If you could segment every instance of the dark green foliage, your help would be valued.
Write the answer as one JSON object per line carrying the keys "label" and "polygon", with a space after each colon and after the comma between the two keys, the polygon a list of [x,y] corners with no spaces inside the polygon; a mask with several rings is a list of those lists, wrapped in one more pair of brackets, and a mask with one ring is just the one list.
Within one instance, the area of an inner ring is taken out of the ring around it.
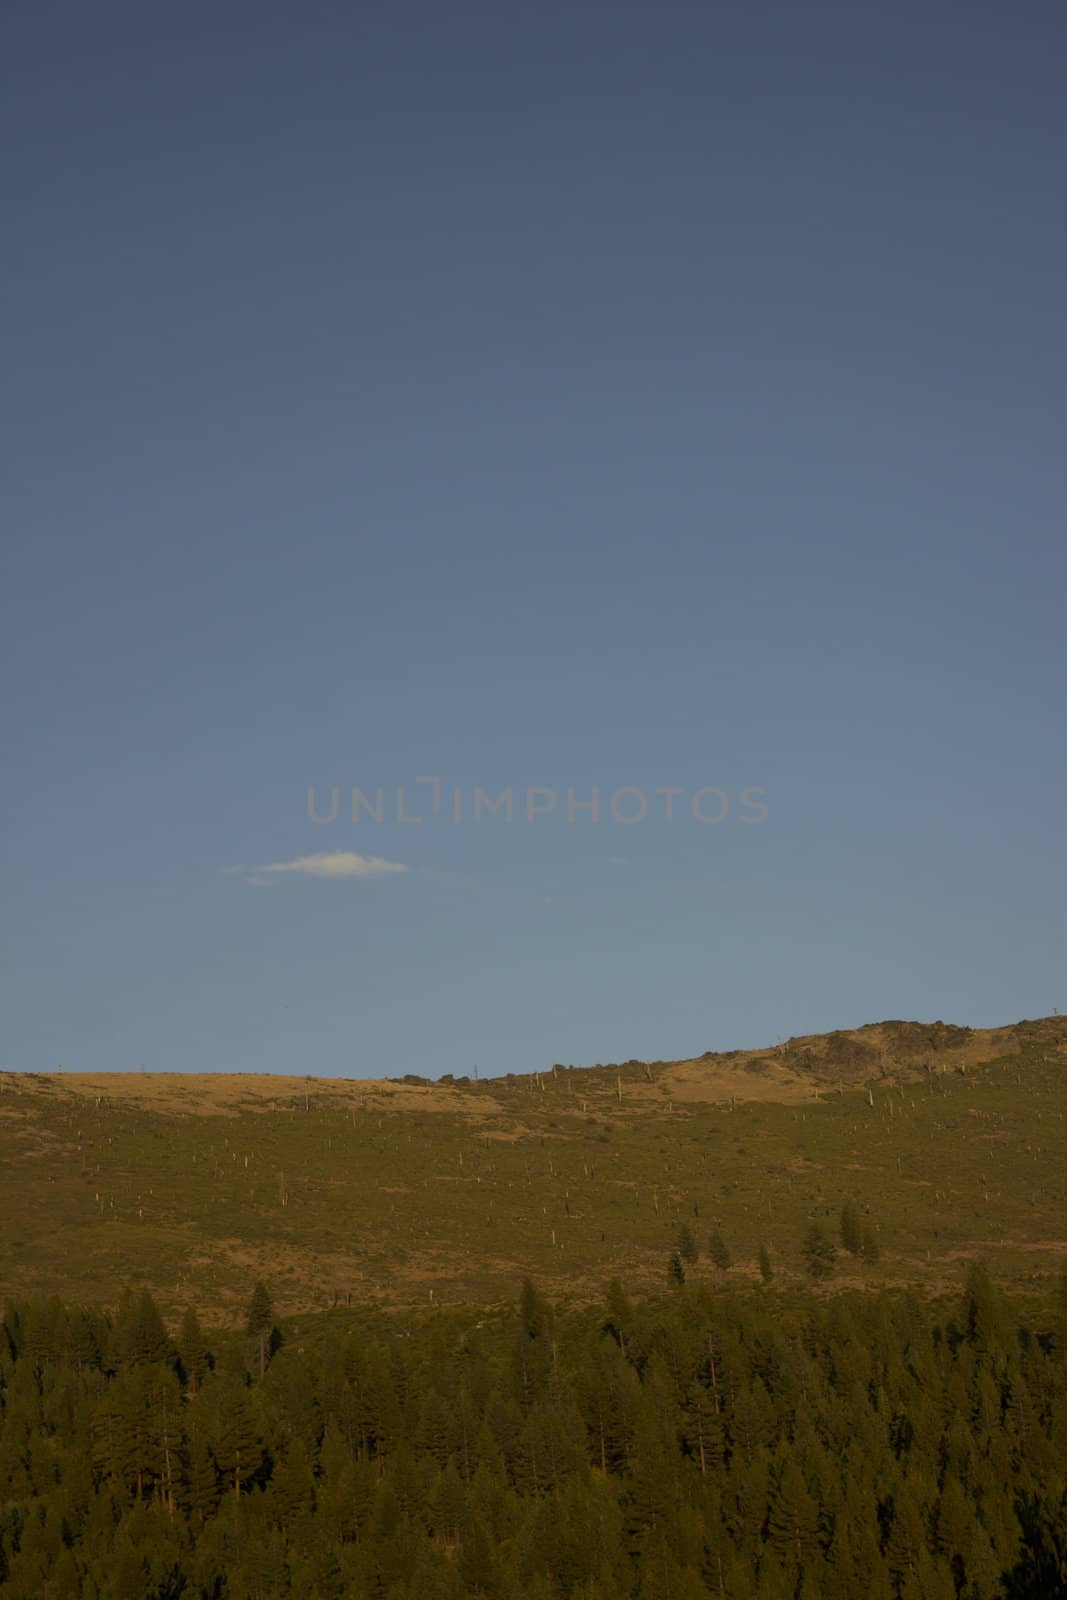
{"label": "dark green foliage", "polygon": [[761,1245],[758,1258],[759,1271],[763,1282],[768,1285],[773,1279],[774,1270],[770,1255],[765,1245]]}
{"label": "dark green foliage", "polygon": [[793,1581],[809,1567],[819,1549],[818,1505],[806,1486],[803,1474],[796,1460],[784,1457],[777,1473],[768,1513],[768,1539],[783,1568],[794,1575]]}
{"label": "dark green foliage", "polygon": [[716,1267],[722,1272],[727,1271],[731,1265],[731,1254],[724,1240],[719,1232],[715,1232],[709,1242],[709,1256]]}
{"label": "dark green foliage", "polygon": [[633,1308],[617,1278],[610,1282],[607,1293],[607,1319],[606,1329],[617,1341],[624,1355],[626,1351],[626,1340],[633,1321]]}
{"label": "dark green foliage", "polygon": [[265,1370],[270,1338],[273,1326],[273,1305],[268,1290],[262,1282],[257,1282],[247,1310],[246,1330],[256,1341],[261,1377]]}
{"label": "dark green foliage", "polygon": [[840,1219],[840,1236],[842,1247],[854,1257],[861,1253],[863,1241],[863,1231],[859,1216],[854,1205],[847,1203],[841,1208]]}
{"label": "dark green foliage", "polygon": [[228,1486],[238,1499],[262,1465],[263,1451],[255,1409],[248,1391],[232,1379],[217,1380],[211,1402],[214,1410],[212,1448],[217,1464]]}
{"label": "dark green foliage", "polygon": [[210,1357],[201,1325],[194,1309],[189,1307],[183,1315],[177,1342],[179,1358],[183,1374],[191,1393],[195,1393],[209,1369]]}
{"label": "dark green foliage", "polygon": [[676,1243],[677,1252],[683,1262],[687,1265],[694,1265],[699,1261],[700,1251],[689,1225],[683,1224],[679,1230]]}
{"label": "dark green foliage", "polygon": [[668,1260],[667,1271],[668,1280],[675,1286],[680,1287],[685,1284],[686,1278],[685,1269],[679,1252],[675,1251],[670,1256]]}
{"label": "dark green foliage", "polygon": [[983,1262],[975,1261],[970,1266],[967,1273],[965,1292],[965,1332],[967,1340],[983,1352],[988,1350],[998,1330],[999,1314],[995,1292],[988,1271]]}
{"label": "dark green foliage", "polygon": [[519,1303],[519,1317],[522,1333],[527,1341],[534,1342],[545,1339],[550,1329],[552,1316],[550,1305],[536,1288],[529,1278],[525,1278],[521,1287]]}
{"label": "dark green foliage", "polygon": [[518,1329],[514,1340],[512,1357],[513,1397],[520,1407],[529,1409],[548,1387],[552,1365],[552,1309],[528,1278],[522,1284],[519,1304]]}
{"label": "dark green foliage", "polygon": [[115,1332],[115,1346],[120,1359],[131,1365],[143,1365],[170,1359],[172,1350],[160,1313],[153,1298],[146,1290],[139,1295],[127,1294],[122,1303]]}
{"label": "dark green foliage", "polygon": [[513,1311],[445,1311],[419,1319],[366,1312],[308,1318],[261,1375],[248,1376],[246,1330],[211,1335],[219,1360],[210,1366],[196,1319],[183,1319],[180,1375],[149,1311],[126,1302],[115,1319],[38,1300],[8,1307],[0,1327],[0,1598],[7,1600],[587,1600],[1053,1600],[1066,1594],[1067,1365],[1051,1332],[1058,1310],[1027,1317],[974,1265],[960,1300],[946,1308],[886,1295],[798,1297],[678,1284],[671,1293],[635,1306],[615,1281],[605,1309],[559,1310],[527,1281]]}
{"label": "dark green foliage", "polygon": [[201,1524],[213,1512],[218,1500],[218,1475],[213,1455],[204,1436],[194,1429],[190,1429],[185,1448],[185,1463],[182,1478],[181,1501],[196,1523]]}
{"label": "dark green foliage", "polygon": [[821,1225],[813,1222],[806,1233],[803,1248],[803,1257],[806,1271],[813,1279],[824,1279],[830,1276],[833,1270],[836,1252],[832,1243]]}
{"label": "dark green foliage", "polygon": [[1004,1581],[1004,1600],[1067,1600],[1067,1488],[1057,1500],[1047,1496],[1027,1495],[1020,1504],[1019,1515],[1023,1535],[1020,1559]]}
{"label": "dark green foliage", "polygon": [[98,1320],[82,1307],[70,1312],[67,1330],[67,1346],[71,1357],[78,1368],[101,1366],[102,1356]]}
{"label": "dark green foliage", "polygon": [[246,1327],[248,1334],[256,1337],[270,1330],[273,1319],[273,1306],[269,1292],[263,1282],[257,1281],[247,1310]]}

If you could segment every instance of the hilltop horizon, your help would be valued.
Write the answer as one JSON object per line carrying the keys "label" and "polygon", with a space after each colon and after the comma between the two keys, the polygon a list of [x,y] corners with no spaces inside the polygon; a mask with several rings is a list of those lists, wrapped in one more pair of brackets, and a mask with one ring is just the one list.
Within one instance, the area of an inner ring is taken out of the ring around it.
{"label": "hilltop horizon", "polygon": [[778,1036],[773,1042],[759,1045],[710,1048],[677,1056],[651,1057],[627,1056],[616,1061],[557,1062],[495,1072],[491,1064],[473,1065],[467,1073],[420,1071],[385,1073],[350,1074],[316,1071],[219,1067],[155,1068],[145,1065],[99,1069],[67,1067],[25,1069],[0,1065],[0,1075],[94,1079],[137,1077],[269,1078],[279,1080],[360,1083],[492,1083],[507,1078],[535,1077],[556,1068],[571,1071],[598,1071],[612,1066],[637,1063],[659,1065],[715,1059],[731,1060],[747,1056],[771,1056],[827,1039],[877,1037],[886,1030],[896,1030],[899,1038],[916,1029],[921,1037],[931,1030],[945,1030],[948,1036],[968,1035],[980,1039],[1004,1039],[1015,1030],[1055,1022],[1062,1016],[1056,1007],[1050,1013],[1005,1024],[981,1025],[933,1020],[886,1018],[846,1027]]}

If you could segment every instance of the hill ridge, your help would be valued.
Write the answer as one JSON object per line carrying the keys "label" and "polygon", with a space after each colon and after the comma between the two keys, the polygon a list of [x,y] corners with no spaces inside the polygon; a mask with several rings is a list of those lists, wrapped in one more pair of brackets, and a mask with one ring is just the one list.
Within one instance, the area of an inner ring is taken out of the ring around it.
{"label": "hill ridge", "polygon": [[[770,1250],[780,1283],[803,1278],[802,1234],[813,1220],[832,1230],[845,1203],[869,1218],[881,1244],[879,1264],[861,1267],[845,1252],[830,1286],[919,1286],[933,1293],[956,1280],[959,1260],[986,1254],[1020,1287],[1038,1290],[1067,1254],[1067,1177],[1061,1165],[1067,1090],[1067,1019],[1055,1015],[991,1030],[894,1021],[780,1041],[769,1049],[710,1053],[677,1061],[611,1063],[471,1080],[344,1079],[252,1074],[0,1074],[0,1178],[7,1216],[0,1234],[0,1297],[35,1289],[112,1304],[127,1284],[144,1285],[172,1310],[192,1301],[222,1318],[241,1305],[259,1276],[293,1309],[321,1308],[349,1296],[390,1305],[497,1301],[530,1274],[554,1297],[590,1298],[616,1276],[635,1289],[660,1284],[683,1224],[702,1252],[692,1271],[725,1283],[758,1284],[760,1247]],[[729,1267],[707,1265],[713,1233],[727,1242]]]}

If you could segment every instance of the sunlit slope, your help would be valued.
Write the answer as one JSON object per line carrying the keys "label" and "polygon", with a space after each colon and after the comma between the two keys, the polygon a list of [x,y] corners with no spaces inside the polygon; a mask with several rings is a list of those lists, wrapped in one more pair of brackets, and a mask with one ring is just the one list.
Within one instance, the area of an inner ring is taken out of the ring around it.
{"label": "sunlit slope", "polygon": [[896,1022],[684,1061],[555,1068],[531,1076],[439,1083],[178,1074],[0,1075],[0,1296],[39,1288],[76,1299],[113,1301],[126,1283],[146,1283],[167,1309],[190,1301],[228,1316],[260,1275],[270,1280],[279,1304],[293,1310],[364,1297],[399,1304],[437,1300],[495,1301],[529,1272],[554,1294],[595,1295],[614,1274],[635,1288],[661,1282],[680,1227],[687,1223],[703,1255],[691,1273],[716,1277],[705,1247],[716,1230],[731,1251],[730,1279],[757,1278],[757,1252],[766,1244],[780,1281],[801,1281],[803,1232],[814,1218],[834,1233],[841,1204],[853,1203],[876,1232],[882,1258],[869,1266],[842,1252],[831,1284],[915,1282],[934,1290],[957,1280],[959,1259],[980,1252],[1015,1286],[1040,1283],[1067,1258],[1067,1164],[1063,1156],[1067,1097],[1067,1020],[1055,1017],[991,1031]]}

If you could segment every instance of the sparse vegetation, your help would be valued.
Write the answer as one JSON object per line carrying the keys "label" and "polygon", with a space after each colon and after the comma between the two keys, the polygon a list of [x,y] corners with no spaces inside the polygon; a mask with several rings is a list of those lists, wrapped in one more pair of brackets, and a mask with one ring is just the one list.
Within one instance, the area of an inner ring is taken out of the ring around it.
{"label": "sparse vegetation", "polygon": [[[691,1280],[714,1273],[759,1282],[761,1245],[773,1256],[776,1287],[805,1282],[804,1236],[813,1221],[837,1237],[846,1206],[850,1233],[830,1286],[921,1286],[936,1294],[955,1278],[959,1261],[984,1253],[1013,1290],[1041,1296],[1067,1253],[1067,1179],[1061,1162],[1067,1089],[1067,1020],[1050,1018],[988,1033],[893,1023],[856,1031],[868,1051],[856,1078],[836,1081],[819,1039],[792,1041],[779,1052],[740,1052],[681,1063],[637,1062],[442,1085],[287,1079],[0,1074],[0,1178],[6,1223],[0,1234],[0,1285],[6,1294],[44,1290],[117,1307],[124,1286],[149,1289],[175,1325],[191,1301],[208,1325],[244,1318],[250,1282],[268,1278],[292,1309],[309,1310],[370,1300],[402,1305],[500,1301],[530,1273],[553,1298],[592,1299],[615,1272],[636,1289],[662,1285],[666,1255],[676,1248]],[[718,1233],[732,1265],[689,1259],[682,1228],[698,1247]],[[806,1077],[794,1070],[799,1048],[817,1065]]]}

